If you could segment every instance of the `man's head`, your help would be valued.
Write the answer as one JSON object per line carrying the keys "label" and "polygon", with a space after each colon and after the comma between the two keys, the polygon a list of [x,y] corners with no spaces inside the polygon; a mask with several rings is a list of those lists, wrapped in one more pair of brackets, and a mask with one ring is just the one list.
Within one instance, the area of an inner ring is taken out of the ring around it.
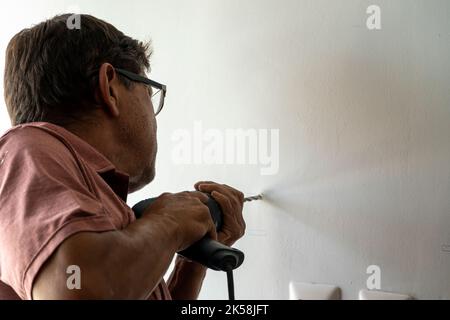
{"label": "man's head", "polygon": [[156,139],[156,123],[148,88],[145,84],[133,82],[116,72],[115,68],[124,69],[134,73],[143,75],[150,69],[149,60],[151,53],[149,45],[130,38],[111,25],[90,15],[80,15],[81,23],[79,29],[68,29],[67,22],[71,14],[57,16],[28,29],[24,29],[12,38],[7,48],[4,78],[4,95],[9,114],[13,125],[31,122],[42,121],[53,123],[64,127],[81,136],[96,147],[120,169],[130,175],[130,192],[137,190],[153,179],[157,146]]}

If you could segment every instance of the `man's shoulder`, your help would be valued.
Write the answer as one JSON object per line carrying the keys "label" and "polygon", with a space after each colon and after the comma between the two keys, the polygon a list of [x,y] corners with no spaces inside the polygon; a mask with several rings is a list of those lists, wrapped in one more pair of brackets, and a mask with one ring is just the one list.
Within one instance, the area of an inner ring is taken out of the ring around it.
{"label": "man's shoulder", "polygon": [[0,138],[0,154],[16,155],[39,156],[45,155],[49,157],[62,158],[73,157],[69,144],[64,138],[64,137],[50,127],[46,126],[41,123],[31,123],[29,124],[17,125],[6,131]]}

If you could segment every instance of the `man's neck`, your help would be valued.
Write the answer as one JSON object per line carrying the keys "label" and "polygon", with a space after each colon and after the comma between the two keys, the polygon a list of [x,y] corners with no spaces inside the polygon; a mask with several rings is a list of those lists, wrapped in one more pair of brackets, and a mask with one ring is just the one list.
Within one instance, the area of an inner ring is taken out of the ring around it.
{"label": "man's neck", "polygon": [[104,156],[119,170],[125,173],[129,174],[128,170],[121,159],[116,155],[120,154],[120,146],[116,141],[115,137],[115,133],[108,124],[101,124],[97,123],[97,124],[86,125],[82,126],[78,125],[69,125],[64,128],[76,135],[90,145]]}

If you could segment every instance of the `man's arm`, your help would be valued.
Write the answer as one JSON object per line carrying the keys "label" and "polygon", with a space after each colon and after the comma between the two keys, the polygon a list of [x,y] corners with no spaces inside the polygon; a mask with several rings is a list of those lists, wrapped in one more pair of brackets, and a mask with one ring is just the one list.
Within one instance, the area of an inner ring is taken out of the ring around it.
{"label": "man's arm", "polygon": [[207,270],[207,268],[197,262],[189,261],[177,255],[175,262],[175,266],[168,280],[168,287],[173,300],[196,300],[200,292]]}
{"label": "man's arm", "polygon": [[[112,231],[99,233],[91,232],[82,232],[70,237],[61,244],[57,250],[41,269],[34,282],[32,293],[33,299],[147,299],[166,271],[177,249],[176,226],[169,220],[155,219],[150,215],[137,221],[122,231]],[[68,290],[66,282],[69,275],[65,272],[70,264],[79,266],[81,273],[81,289]]]}
{"label": "man's arm", "polygon": [[[184,192],[177,194],[163,194],[152,204],[141,218],[122,230],[98,233],[92,232],[81,232],[70,237],[64,241],[41,268],[34,282],[32,289],[32,295],[34,299],[146,299],[161,280],[168,268],[175,252],[183,250],[207,234],[216,239],[215,227],[210,217],[208,208],[204,204],[207,200],[206,195],[196,192]],[[66,284],[68,276],[66,270],[69,265],[77,265],[81,271],[81,289],[68,289]]]}

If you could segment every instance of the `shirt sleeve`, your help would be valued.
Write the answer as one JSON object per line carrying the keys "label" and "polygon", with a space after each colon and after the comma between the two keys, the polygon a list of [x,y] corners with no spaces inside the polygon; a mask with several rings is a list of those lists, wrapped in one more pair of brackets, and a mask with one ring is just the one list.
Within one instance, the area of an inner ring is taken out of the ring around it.
{"label": "shirt sleeve", "polygon": [[64,240],[77,232],[86,231],[102,232],[115,229],[98,198],[90,188],[83,173],[83,165],[69,148],[56,138],[38,129],[28,128],[15,135],[9,134],[0,141],[0,197],[2,204],[0,211],[0,272],[1,280],[13,288],[22,299],[31,299],[32,285],[35,277],[44,263]]}

